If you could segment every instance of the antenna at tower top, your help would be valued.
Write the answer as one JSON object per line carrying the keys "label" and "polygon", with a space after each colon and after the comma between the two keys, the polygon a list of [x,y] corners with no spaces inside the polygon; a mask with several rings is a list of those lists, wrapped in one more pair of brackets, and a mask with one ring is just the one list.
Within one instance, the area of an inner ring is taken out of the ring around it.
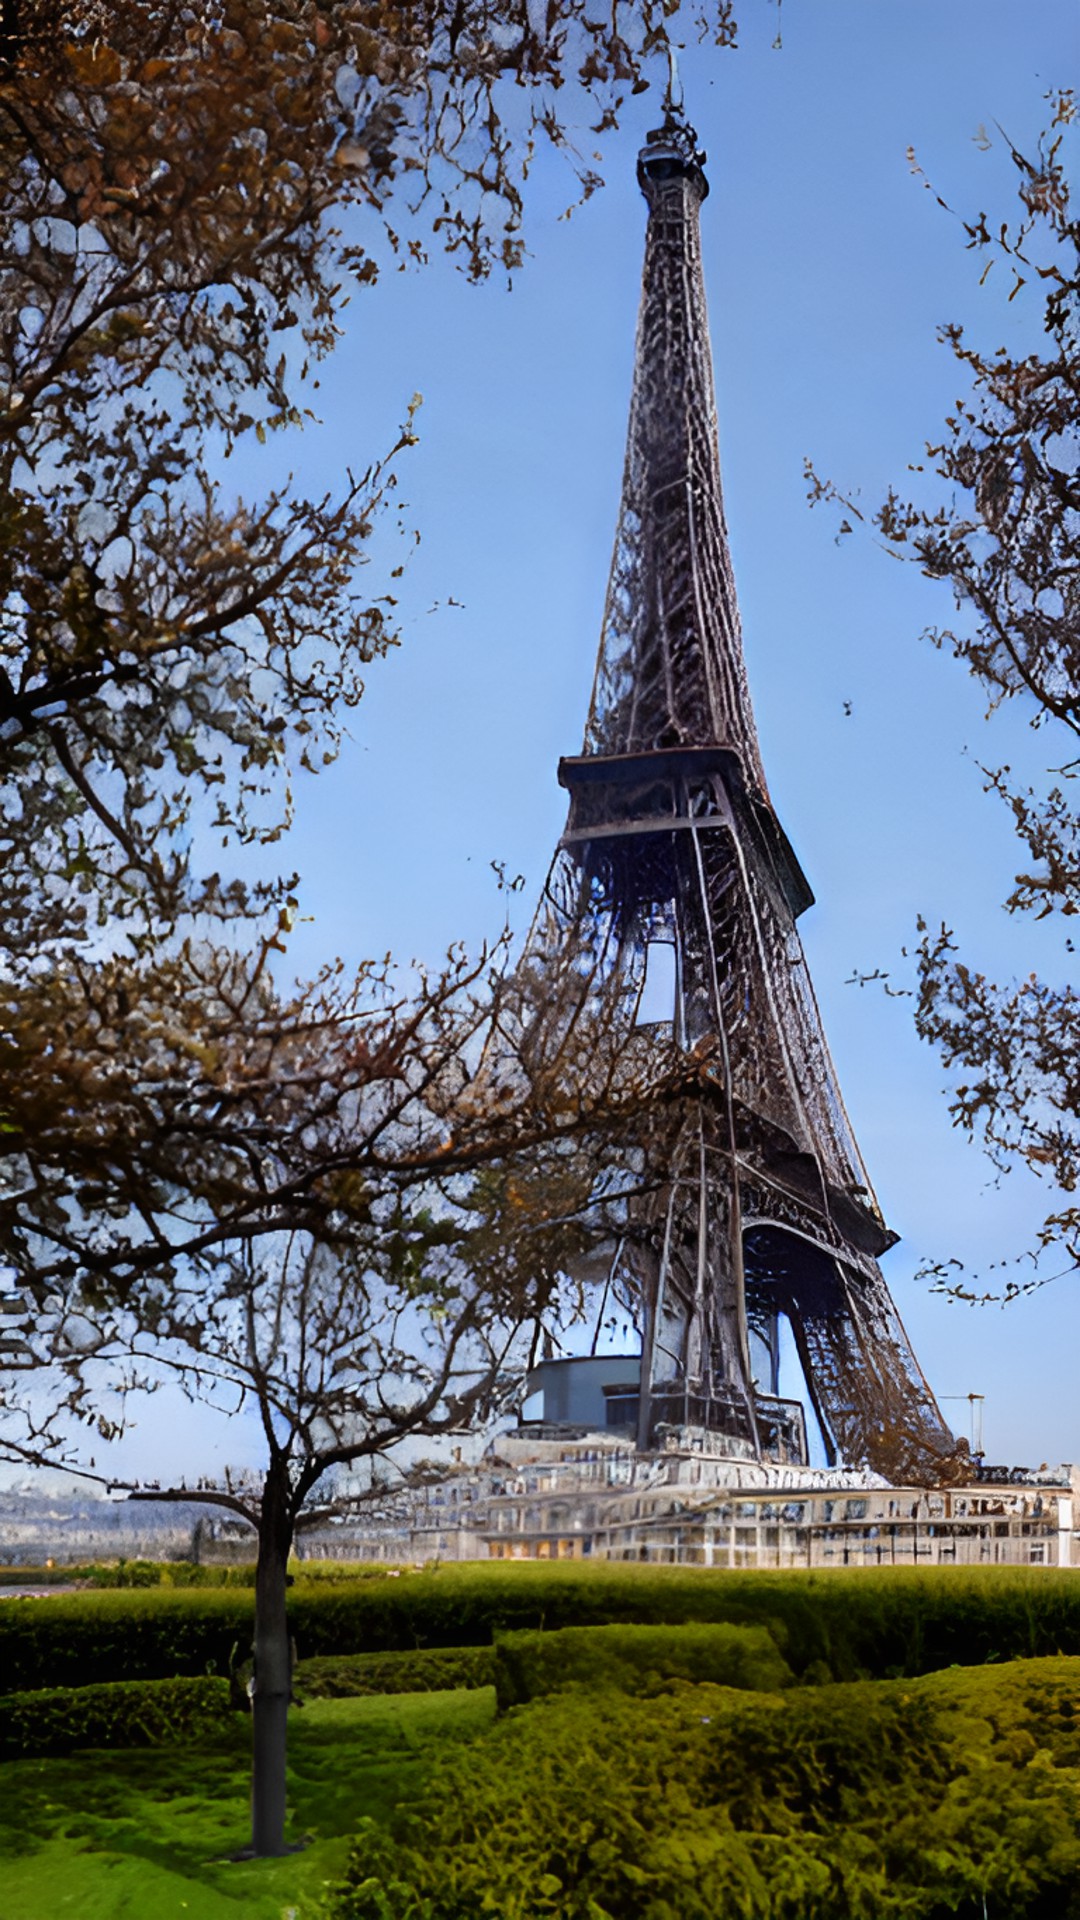
{"label": "antenna at tower top", "polygon": [[679,75],[676,49],[669,39],[666,49],[669,69],[668,80],[664,98],[665,118],[670,119],[676,116],[681,116],[684,110],[684,98],[682,85]]}

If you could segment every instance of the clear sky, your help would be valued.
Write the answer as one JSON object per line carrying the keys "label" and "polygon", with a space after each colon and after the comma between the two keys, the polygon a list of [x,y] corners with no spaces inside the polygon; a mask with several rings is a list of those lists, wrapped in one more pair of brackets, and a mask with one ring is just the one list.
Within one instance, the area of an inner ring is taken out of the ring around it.
{"label": "clear sky", "polygon": [[[835,520],[806,508],[803,457],[872,504],[933,436],[962,383],[935,327],[958,317],[990,348],[1036,322],[980,276],[960,226],[909,171],[907,147],[955,208],[1013,216],[1013,172],[996,121],[1022,147],[1043,123],[1043,92],[1076,78],[1080,28],[1073,0],[785,0],[779,50],[774,6],[745,0],[739,50],[688,49],[681,64],[687,111],[708,151],[711,191],[702,219],[726,498],[754,700],[773,799],[818,897],[800,925],[850,1114],[888,1219],[903,1238],[884,1270],[933,1388],[943,1396],[985,1393],[987,1456],[1032,1464],[1080,1458],[1076,1379],[1080,1289],[1069,1279],[1004,1312],[947,1305],[911,1279],[922,1258],[956,1255],[975,1273],[1023,1247],[1047,1195],[1019,1174],[995,1188],[987,1162],[952,1132],[940,1092],[944,1073],[911,1031],[909,1002],[844,984],[854,970],[899,969],[918,914],[956,926],[972,959],[1001,976],[1037,966],[1059,979],[1067,962],[1063,931],[1011,923],[1001,909],[1016,862],[1007,820],[982,790],[977,761],[1040,764],[1020,711],[986,724],[974,685],[918,636],[951,612],[947,591],[898,566],[868,539],[834,544]],[[556,760],[579,749],[597,642],[620,482],[645,218],[634,176],[635,150],[660,115],[652,95],[629,103],[622,132],[604,142],[605,189],[564,220],[573,178],[554,154],[536,167],[527,214],[528,261],[514,280],[472,289],[443,261],[357,294],[317,400],[324,423],[268,450],[315,489],[386,446],[414,389],[423,393],[419,445],[400,462],[401,495],[423,539],[401,587],[402,649],[375,666],[339,765],[301,788],[292,856],[304,875],[298,968],[334,953],[437,957],[453,939],[477,944],[502,921],[490,861],[525,876],[521,916],[527,918],[565,818]],[[200,1471],[203,1439],[189,1427],[182,1463]],[[141,1432],[142,1463],[162,1424],[151,1412]],[[945,1399],[942,1410],[964,1430],[967,1410]],[[216,1457],[239,1456],[235,1429]]]}

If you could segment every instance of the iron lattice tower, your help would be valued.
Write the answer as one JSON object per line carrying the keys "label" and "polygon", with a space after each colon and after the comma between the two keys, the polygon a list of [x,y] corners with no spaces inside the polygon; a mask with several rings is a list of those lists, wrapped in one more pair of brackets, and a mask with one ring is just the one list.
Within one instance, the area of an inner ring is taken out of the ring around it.
{"label": "iron lattice tower", "polygon": [[721,489],[713,380],[700,249],[699,210],[708,188],[694,131],[670,114],[639,155],[638,175],[649,213],[627,449],[611,576],[583,753],[559,762],[570,813],[531,934],[526,962],[577,973],[633,1026],[661,957],[671,976],[673,1038],[690,1053],[705,1046],[717,1062],[714,1097],[690,1099],[651,1174],[650,1189],[611,1251],[608,1285],[634,1308],[642,1336],[641,1382],[632,1413],[640,1446],[653,1445],[660,1424],[706,1427],[756,1457],[797,1457],[799,1419],[778,1394],[778,1323],[788,1317],[829,1454],[897,1476],[934,1474],[955,1450],[876,1262],[896,1238],[884,1224],[844,1108],[795,923],[814,898],[769,799],[749,696]]}

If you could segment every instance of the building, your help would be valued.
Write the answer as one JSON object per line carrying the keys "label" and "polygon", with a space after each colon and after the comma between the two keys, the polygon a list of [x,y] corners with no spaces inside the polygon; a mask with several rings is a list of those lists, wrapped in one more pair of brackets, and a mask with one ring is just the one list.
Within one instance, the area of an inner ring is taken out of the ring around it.
{"label": "building", "polygon": [[500,1455],[513,1469],[487,1493],[479,1531],[490,1557],[498,1559],[597,1559],[724,1568],[814,1568],[958,1565],[1069,1566],[1080,1562],[1080,1470],[1070,1467],[1036,1473],[983,1467],[970,1485],[935,1489],[892,1486],[871,1472],[734,1462],[679,1448],[652,1456],[596,1435],[575,1442],[549,1441],[547,1458],[525,1439],[501,1444]]}

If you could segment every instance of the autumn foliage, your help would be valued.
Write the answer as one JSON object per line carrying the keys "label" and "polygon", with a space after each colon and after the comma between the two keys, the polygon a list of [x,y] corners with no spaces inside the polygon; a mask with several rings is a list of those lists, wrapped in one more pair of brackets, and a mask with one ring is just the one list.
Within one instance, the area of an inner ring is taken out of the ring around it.
{"label": "autumn foliage", "polygon": [[[171,0],[7,0],[0,30],[0,1260],[26,1291],[28,1373],[5,1376],[5,1456],[107,1474],[93,1454],[122,1433],[139,1395],[166,1380],[219,1412],[249,1408],[265,1439],[265,1476],[203,1491],[258,1528],[255,1848],[281,1850],[288,1667],[284,1568],[299,1513],[327,1467],[384,1452],[406,1434],[459,1431],[506,1405],[522,1372],[521,1337],[553,1311],[569,1253],[592,1231],[609,1142],[674,1071],[574,1013],[558,1061],[527,1058],[521,994],[500,973],[503,950],[399,976],[386,964],[283,986],[298,880],[249,850],[274,847],[289,825],[296,781],[333,760],[369,669],[395,642],[391,583],[365,580],[373,523],[397,503],[397,465],[415,443],[413,402],[395,445],[307,499],[273,459],[278,436],[314,417],[320,360],[334,347],[346,301],[386,270],[446,248],[472,280],[519,264],[525,183],[543,141],[568,154],[573,197],[597,184],[555,111],[564,85],[573,92],[592,150],[665,42],[666,0],[614,6],[597,20],[580,1],[395,5],[353,0],[225,0],[211,9]],[[254,499],[229,485],[229,457],[241,442],[266,448],[266,484]],[[713,27],[730,39],[729,8],[718,6]]]}
{"label": "autumn foliage", "polygon": [[[1022,859],[1005,910],[1068,923],[1080,912],[1080,816],[1076,796],[1080,702],[1080,225],[1070,195],[1070,162],[1079,109],[1070,90],[1050,95],[1050,126],[1030,155],[1010,146],[1020,208],[1012,221],[980,213],[962,224],[989,296],[1028,304],[1031,323],[1027,350],[986,349],[960,324],[945,325],[941,334],[966,381],[942,435],[926,447],[927,484],[917,498],[891,490],[872,520],[888,549],[952,591],[955,616],[931,629],[928,638],[966,666],[984,697],[988,713],[1014,702],[1046,747],[1048,771],[1041,784],[1020,785],[1009,766],[984,766],[985,789],[1010,811]],[[1080,995],[1071,979],[995,981],[964,953],[951,927],[922,925],[917,950],[916,1022],[921,1035],[938,1050],[951,1076],[950,1109],[956,1125],[983,1144],[1000,1170],[1023,1164],[1057,1189],[1034,1248],[1004,1287],[1008,1298],[1080,1263],[1080,1212],[1072,1198],[1080,1181]],[[956,1260],[935,1270],[938,1282],[963,1299],[977,1296]],[[811,499],[842,497],[810,471]],[[851,500],[844,511],[864,517]]]}

